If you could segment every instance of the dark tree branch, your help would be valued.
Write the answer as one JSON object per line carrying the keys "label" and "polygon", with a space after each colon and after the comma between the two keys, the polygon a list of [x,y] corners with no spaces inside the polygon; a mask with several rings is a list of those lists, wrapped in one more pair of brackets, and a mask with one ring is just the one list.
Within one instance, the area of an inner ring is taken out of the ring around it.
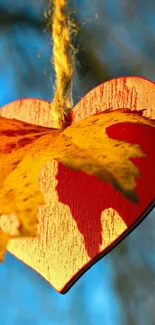
{"label": "dark tree branch", "polygon": [[46,28],[47,24],[46,19],[40,19],[32,15],[27,15],[26,12],[22,11],[10,12],[4,8],[0,7],[0,29],[6,27],[18,24],[22,25],[26,25],[31,26],[35,29],[40,31]]}

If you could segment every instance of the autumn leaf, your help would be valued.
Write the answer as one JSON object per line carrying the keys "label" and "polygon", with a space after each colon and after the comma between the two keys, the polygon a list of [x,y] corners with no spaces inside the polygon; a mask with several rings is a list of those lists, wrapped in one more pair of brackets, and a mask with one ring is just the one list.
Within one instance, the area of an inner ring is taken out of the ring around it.
{"label": "autumn leaf", "polygon": [[[47,140],[52,144],[53,139],[57,136],[60,131],[35,125],[12,119],[5,118],[0,116],[0,190],[0,214],[7,214],[16,213],[20,224],[18,231],[13,236],[3,231],[0,227],[0,261],[3,260],[7,244],[10,238],[21,236],[27,236],[31,237],[36,235],[37,231],[37,207],[44,202],[43,197],[38,186],[37,180],[38,176],[35,172],[35,168],[39,172],[39,170],[32,164],[33,160],[33,150],[30,151],[34,144],[34,149],[39,151],[41,146],[43,148]],[[19,167],[24,157],[26,158],[28,154],[27,177],[22,179],[22,171]],[[44,163],[41,159],[42,163],[37,167],[41,168]],[[27,186],[29,181],[30,179],[30,187]],[[36,190],[38,195],[34,196]],[[25,180],[20,183],[20,179]],[[35,174],[35,179],[32,178]],[[21,203],[25,206],[20,206]]]}
{"label": "autumn leaf", "polygon": [[[47,128],[27,123],[13,119],[8,119],[0,116],[0,171],[1,169],[0,178],[0,214],[9,214],[13,212],[16,212],[21,223],[20,233],[32,236],[36,233],[36,218],[37,208],[44,200],[38,187],[36,170],[38,174],[44,163],[44,158],[43,151],[47,144],[52,148],[53,139],[58,135],[60,131],[55,129]],[[38,162],[33,159],[34,152],[36,152],[38,157],[41,152],[41,156]],[[28,223],[30,222],[31,226],[24,227],[25,222]],[[47,154],[45,160],[52,158]],[[34,196],[36,190],[39,195]],[[34,208],[31,212],[30,206]],[[25,168],[22,164],[26,164]],[[25,170],[27,174],[24,174]],[[22,206],[20,205],[22,201]],[[32,196],[29,194],[32,193]]]}
{"label": "autumn leaf", "polygon": [[107,128],[112,125],[125,122],[130,123],[138,123],[155,127],[155,121],[142,116],[143,111],[139,112],[126,109],[120,109],[118,110],[107,112],[106,111],[89,117],[83,120],[73,124],[62,132],[59,137],[59,147],[61,147],[61,153],[56,156],[57,160],[72,169],[83,171],[91,175],[94,175],[101,180],[106,181],[110,183],[125,196],[130,200],[135,203],[138,201],[134,190],[136,185],[135,177],[140,176],[138,168],[131,162],[130,158],[139,157],[145,157],[145,155],[138,144],[133,145],[124,141],[121,141],[109,138],[106,132]]}
{"label": "autumn leaf", "polygon": [[4,179],[13,171],[23,158],[28,153],[30,149],[36,141],[38,139],[49,133],[55,135],[58,131],[54,129],[39,126],[27,123],[14,119],[10,119],[0,116],[0,171],[1,169],[0,178],[0,183],[1,185]]}
{"label": "autumn leaf", "polygon": [[[136,185],[135,176],[139,176],[139,169],[131,162],[130,158],[135,157],[144,157],[145,155],[138,144],[133,145],[124,141],[119,141],[108,137],[106,130],[109,126],[119,123],[125,122],[130,123],[141,123],[155,128],[155,121],[143,117],[141,112],[136,112],[123,109],[109,112],[103,112],[89,117],[79,122],[74,123],[62,131],[54,129],[38,126],[20,121],[0,117],[0,211],[0,215],[4,214],[8,215],[15,213],[19,221],[19,228],[13,236],[24,236],[31,237],[37,235],[37,213],[38,207],[44,203],[44,199],[38,184],[38,176],[41,169],[47,161],[54,159],[74,170],[80,170],[110,183],[125,196],[133,202],[137,202],[136,194],[134,190]],[[0,261],[3,258],[9,235],[1,230],[0,241]]]}

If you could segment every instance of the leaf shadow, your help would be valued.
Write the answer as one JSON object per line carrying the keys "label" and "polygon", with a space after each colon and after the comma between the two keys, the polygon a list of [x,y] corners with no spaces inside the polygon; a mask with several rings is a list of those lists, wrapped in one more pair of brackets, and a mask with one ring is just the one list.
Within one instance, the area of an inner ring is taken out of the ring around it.
{"label": "leaf shadow", "polygon": [[111,184],[101,181],[94,176],[90,176],[83,172],[79,171],[73,171],[59,163],[58,167],[57,178],[58,182],[56,188],[58,196],[60,202],[68,206],[80,232],[83,236],[84,240],[85,248],[89,257],[94,258],[99,252],[99,247],[102,242],[102,234],[101,214],[105,209],[112,208],[120,215],[127,227],[130,227],[138,218],[155,197],[155,128],[140,124],[124,123],[120,123],[109,127],[107,130],[108,136],[114,139],[126,141],[135,144],[140,144],[141,149],[146,153],[148,157],[136,158],[131,159],[139,169],[142,177],[136,177],[136,192],[139,199],[139,203],[135,204],[126,199],[119,191],[115,190]]}

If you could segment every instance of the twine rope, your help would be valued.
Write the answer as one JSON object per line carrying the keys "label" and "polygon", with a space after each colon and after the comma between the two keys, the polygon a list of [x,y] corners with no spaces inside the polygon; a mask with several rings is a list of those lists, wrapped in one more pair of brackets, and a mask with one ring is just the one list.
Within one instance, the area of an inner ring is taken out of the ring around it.
{"label": "twine rope", "polygon": [[70,25],[69,20],[66,13],[66,6],[67,0],[53,0],[54,10],[52,20],[52,28],[53,50],[53,55],[52,60],[54,67],[56,76],[55,91],[53,100],[51,104],[51,108],[52,118],[57,124],[57,128],[62,128],[65,123],[65,115],[72,107],[72,78],[73,74],[72,55],[70,37]]}

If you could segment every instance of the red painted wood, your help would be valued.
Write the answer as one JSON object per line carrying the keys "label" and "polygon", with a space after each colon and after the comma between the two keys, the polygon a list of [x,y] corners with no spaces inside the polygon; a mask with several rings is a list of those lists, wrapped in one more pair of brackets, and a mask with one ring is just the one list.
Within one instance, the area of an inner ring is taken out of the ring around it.
{"label": "red painted wood", "polygon": [[[138,124],[121,123],[107,128],[108,135],[112,138],[121,140],[140,145],[143,151],[147,154],[147,158],[131,159],[140,170],[142,176],[137,178],[136,192],[140,203],[134,204],[129,201],[119,192],[114,189],[111,185],[85,173],[71,170],[55,162],[49,162],[42,170],[39,176],[39,182],[46,198],[46,206],[40,208],[38,215],[40,221],[37,239],[15,239],[10,241],[8,250],[13,254],[38,272],[53,285],[55,289],[62,293],[66,292],[85,271],[111,249],[141,221],[151,210],[155,202],[155,129],[150,127]],[[82,99],[76,106],[70,116],[73,122],[109,108],[114,109],[121,108],[138,109],[146,109],[146,115],[155,119],[155,85],[151,82],[140,78],[128,77],[111,80],[93,90]],[[26,99],[9,104],[3,108],[2,116],[14,117],[28,122],[50,126],[50,104],[40,100]]]}

